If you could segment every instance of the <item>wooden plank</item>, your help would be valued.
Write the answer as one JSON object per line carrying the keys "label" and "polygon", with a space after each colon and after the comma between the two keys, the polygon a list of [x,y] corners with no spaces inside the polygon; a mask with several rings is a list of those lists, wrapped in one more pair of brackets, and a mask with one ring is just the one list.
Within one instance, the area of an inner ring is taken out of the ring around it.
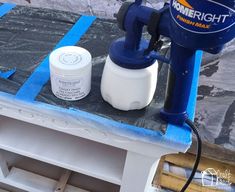
{"label": "wooden plank", "polygon": [[[9,175],[5,178],[0,178],[0,182],[7,185],[12,186],[19,189],[26,191],[33,192],[49,192],[54,191],[57,181],[54,180],[49,178],[45,177],[20,169],[13,167],[10,171]],[[65,189],[65,191],[70,192],[87,192],[89,191],[85,190],[69,185],[67,185]]]}
{"label": "wooden plank", "polygon": [[158,187],[159,185],[160,187],[160,180],[164,167],[165,160],[165,156],[164,156],[160,159],[157,170],[154,177],[153,184],[153,185]]}
{"label": "wooden plank", "polygon": [[[227,171],[225,170],[230,171],[230,182],[235,183],[235,166],[224,163],[207,158],[203,157],[202,158],[198,168],[199,171],[204,171],[208,169],[208,168],[212,168],[216,170],[217,172],[219,169],[220,173],[224,173]],[[181,154],[175,155],[168,155],[165,157],[165,161],[176,165],[181,167],[188,168],[192,168],[195,160],[195,156],[189,153],[185,154],[179,153]]]}
{"label": "wooden plank", "polygon": [[7,190],[0,189],[0,192],[11,192],[9,191],[5,191]]}
{"label": "wooden plank", "polygon": [[[160,180],[160,183],[162,187],[175,191],[180,191],[186,182],[186,178],[184,178],[180,176],[170,173],[163,171],[163,173]],[[202,186],[199,184],[192,182],[189,186],[186,192],[223,192],[223,191],[213,188],[206,187]]]}
{"label": "wooden plank", "polygon": [[64,192],[68,181],[70,176],[71,176],[72,171],[68,170],[65,170],[63,174],[62,174],[58,183],[57,184],[55,192]]}
{"label": "wooden plank", "polygon": [[[202,151],[202,156],[219,161],[230,164],[235,166],[235,151],[229,150],[224,148],[224,147],[217,145],[206,142],[203,142]],[[196,153],[196,142],[194,138],[193,141],[193,145],[192,143],[191,147],[188,152],[194,154]]]}

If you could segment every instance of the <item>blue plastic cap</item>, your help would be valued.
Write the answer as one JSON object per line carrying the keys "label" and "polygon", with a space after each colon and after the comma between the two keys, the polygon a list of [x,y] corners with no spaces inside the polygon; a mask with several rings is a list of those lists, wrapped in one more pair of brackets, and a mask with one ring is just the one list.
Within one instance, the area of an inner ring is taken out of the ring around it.
{"label": "blue plastic cap", "polygon": [[156,59],[153,58],[148,55],[145,55],[144,52],[147,49],[148,45],[148,41],[144,40],[141,40],[140,47],[138,50],[132,50],[126,49],[124,45],[125,43],[125,38],[120,38],[112,43],[109,51],[109,55],[112,61],[119,66],[124,68],[131,69],[141,69],[146,68],[150,66],[155,63]]}

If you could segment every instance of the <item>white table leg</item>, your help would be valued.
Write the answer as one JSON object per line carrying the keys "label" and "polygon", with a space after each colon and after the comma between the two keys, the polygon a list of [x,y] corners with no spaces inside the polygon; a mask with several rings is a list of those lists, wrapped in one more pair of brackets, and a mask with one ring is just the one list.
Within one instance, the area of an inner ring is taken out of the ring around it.
{"label": "white table leg", "polygon": [[7,163],[0,150],[0,177],[7,177],[9,173],[9,169],[8,168]]}
{"label": "white table leg", "polygon": [[120,192],[148,192],[151,188],[153,179],[160,157],[158,158],[154,157],[156,158],[146,156],[128,151],[127,154],[124,170],[121,186]]}

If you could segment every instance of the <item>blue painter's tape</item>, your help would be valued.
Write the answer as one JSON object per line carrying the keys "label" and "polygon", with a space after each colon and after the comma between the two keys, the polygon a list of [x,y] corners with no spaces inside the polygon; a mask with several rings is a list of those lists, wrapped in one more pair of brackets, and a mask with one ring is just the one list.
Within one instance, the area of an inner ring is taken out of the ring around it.
{"label": "blue painter's tape", "polygon": [[[191,90],[189,101],[187,108],[187,112],[189,116],[189,118],[193,120],[195,115],[196,102],[197,98],[197,94],[199,78],[201,64],[203,52],[201,51],[197,51],[195,59],[195,64],[193,80]],[[170,124],[168,124],[167,131],[164,137],[171,138],[172,141],[179,142],[179,144],[187,144],[189,148],[190,147],[192,140],[192,136],[191,129],[190,129],[185,125],[182,127],[177,126]]]}
{"label": "blue painter's tape", "polygon": [[0,78],[7,79],[13,75],[16,71],[16,69],[13,69],[5,72],[1,72],[0,70]]}
{"label": "blue painter's tape", "polygon": [[[49,66],[49,55],[48,55],[41,64],[37,67],[33,73],[19,90],[16,95],[16,97],[22,99],[22,100],[33,101],[37,96],[41,90],[43,86],[47,83],[50,77]],[[75,45],[86,32],[92,24],[96,18],[97,17],[91,16],[81,16],[81,17],[71,29],[56,46],[55,49],[65,46],[70,46]]]}
{"label": "blue painter's tape", "polygon": [[5,15],[11,11],[15,6],[16,8],[16,4],[6,3],[4,3],[4,4],[0,6],[0,17],[4,16]]}

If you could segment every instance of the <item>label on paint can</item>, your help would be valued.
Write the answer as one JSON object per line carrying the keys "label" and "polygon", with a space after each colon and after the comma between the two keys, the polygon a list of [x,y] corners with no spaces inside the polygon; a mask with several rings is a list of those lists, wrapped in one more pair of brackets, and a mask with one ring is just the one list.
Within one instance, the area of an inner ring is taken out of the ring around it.
{"label": "label on paint can", "polygon": [[72,101],[75,100],[79,100],[83,98],[90,92],[89,87],[89,86],[84,85],[84,81],[83,78],[79,78],[74,80],[70,80],[60,77],[53,75],[51,75],[51,81],[54,86],[52,86],[52,90],[55,95],[59,98],[64,100],[68,100]]}

